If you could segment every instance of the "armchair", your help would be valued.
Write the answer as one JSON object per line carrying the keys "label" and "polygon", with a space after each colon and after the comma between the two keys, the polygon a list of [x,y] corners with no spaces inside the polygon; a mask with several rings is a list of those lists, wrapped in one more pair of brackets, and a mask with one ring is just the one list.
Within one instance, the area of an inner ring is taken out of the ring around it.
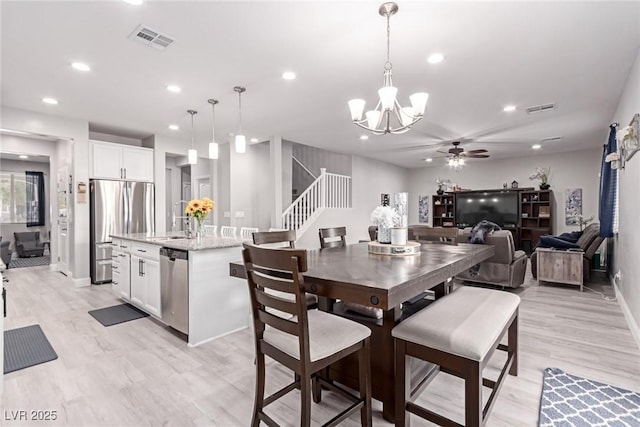
{"label": "armchair", "polygon": [[19,257],[38,257],[43,256],[44,250],[44,243],[40,239],[40,234],[39,230],[34,232],[14,232],[15,243],[15,247]]}
{"label": "armchair", "polygon": [[[599,224],[590,224],[585,228],[580,237],[575,244],[570,246],[578,249],[582,249],[583,253],[583,280],[589,280],[590,278],[591,263],[595,253],[605,238],[599,236]],[[531,266],[533,278],[537,280],[537,252],[534,251],[531,256]],[[570,245],[563,245],[562,248],[568,248]]]}
{"label": "armchair", "polygon": [[[525,275],[527,262],[528,258],[525,252],[520,250],[516,251],[513,236],[511,232],[507,230],[500,230],[494,232],[486,237],[485,244],[491,245],[495,245],[495,255],[491,258],[481,263],[476,274],[466,271],[457,275],[456,278],[463,280],[515,288],[523,284]],[[468,241],[468,237],[471,229],[467,228],[458,236],[458,241],[462,243]]]}

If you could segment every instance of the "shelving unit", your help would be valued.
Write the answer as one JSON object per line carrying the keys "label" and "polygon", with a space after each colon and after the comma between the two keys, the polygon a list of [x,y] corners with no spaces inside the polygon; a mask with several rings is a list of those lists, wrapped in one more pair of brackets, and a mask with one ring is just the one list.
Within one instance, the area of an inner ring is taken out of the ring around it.
{"label": "shelving unit", "polygon": [[432,200],[433,223],[433,227],[455,227],[455,195],[450,193],[446,193],[442,195],[433,195]]}
{"label": "shelving unit", "polygon": [[519,241],[519,248],[530,254],[542,235],[553,234],[552,223],[553,225],[553,194],[552,190],[542,190],[538,191],[524,191],[520,192],[520,203],[521,223]]}

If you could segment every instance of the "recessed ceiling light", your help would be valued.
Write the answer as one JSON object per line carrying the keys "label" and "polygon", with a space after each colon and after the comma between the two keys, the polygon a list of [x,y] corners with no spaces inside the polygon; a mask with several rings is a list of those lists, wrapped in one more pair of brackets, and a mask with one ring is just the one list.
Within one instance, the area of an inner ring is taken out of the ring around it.
{"label": "recessed ceiling light", "polygon": [[426,158],[425,161],[427,162],[431,162],[434,160],[431,158]]}
{"label": "recessed ceiling light", "polygon": [[535,150],[541,149],[543,147],[539,144],[533,144],[531,148]]}
{"label": "recessed ceiling light", "polygon": [[361,135],[360,138],[360,140],[368,140],[369,138],[369,136],[365,135]]}
{"label": "recessed ceiling light", "polygon": [[71,64],[72,68],[73,68],[79,71],[87,72],[91,70],[91,69],[87,64],[79,62],[74,62]]}
{"label": "recessed ceiling light", "polygon": [[179,126],[174,124],[172,124],[168,126],[169,129],[175,131],[179,130]]}
{"label": "recessed ceiling light", "polygon": [[27,159],[30,157],[27,155],[19,155],[19,158],[22,159]]}
{"label": "recessed ceiling light", "polygon": [[122,0],[125,2],[132,5],[141,5],[143,2],[143,0]]}
{"label": "recessed ceiling light", "polygon": [[296,74],[293,72],[289,71],[282,73],[282,78],[286,80],[292,80],[296,79]]}
{"label": "recessed ceiling light", "polygon": [[181,92],[181,88],[179,86],[175,85],[169,85],[165,88],[169,91],[175,93],[179,93]]}
{"label": "recessed ceiling light", "polygon": [[255,143],[259,142],[260,141],[256,138],[252,138],[251,137],[250,142]]}
{"label": "recessed ceiling light", "polygon": [[508,105],[503,108],[504,113],[505,112],[512,112],[516,110],[516,106],[512,105]]}
{"label": "recessed ceiling light", "polygon": [[436,64],[441,63],[444,59],[444,55],[441,53],[434,53],[430,55],[429,55],[428,59],[427,59],[430,64]]}
{"label": "recessed ceiling light", "polygon": [[42,98],[42,102],[53,105],[57,105],[58,103],[58,101],[56,99],[48,97],[44,97],[46,98]]}

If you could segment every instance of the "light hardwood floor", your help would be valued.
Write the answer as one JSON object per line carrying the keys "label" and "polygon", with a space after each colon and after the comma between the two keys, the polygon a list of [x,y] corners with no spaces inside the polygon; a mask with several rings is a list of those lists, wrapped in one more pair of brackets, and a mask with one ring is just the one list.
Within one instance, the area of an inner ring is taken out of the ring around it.
{"label": "light hardwood floor", "polygon": [[[188,348],[186,343],[151,318],[141,319],[106,328],[88,315],[87,311],[120,303],[111,295],[109,286],[73,288],[69,279],[44,267],[7,270],[8,309],[5,330],[39,323],[59,356],[57,360],[5,375],[0,416],[1,426],[36,425],[111,426],[248,426],[253,402],[254,369],[252,339],[248,329],[195,348]],[[558,367],[571,373],[640,392],[640,355],[618,305],[586,290],[582,294],[571,286],[538,286],[528,273],[526,284],[513,292],[521,296],[519,377],[507,377],[489,420],[488,426],[536,426],[543,368]],[[462,422],[463,392],[461,380],[440,374],[419,400],[422,404],[440,408]],[[298,394],[293,392],[266,410],[284,426],[297,426]],[[331,418],[335,410],[347,406],[339,397],[325,391],[321,405],[313,405],[312,418],[319,425]],[[57,410],[57,421],[11,421],[11,411]],[[272,391],[288,382],[292,374],[272,361],[267,367],[267,390]],[[381,404],[374,401],[374,426],[391,426],[381,418]],[[610,286],[589,283],[608,294],[613,294]],[[343,425],[359,426],[357,416]],[[428,425],[421,420],[413,419],[413,426]]]}

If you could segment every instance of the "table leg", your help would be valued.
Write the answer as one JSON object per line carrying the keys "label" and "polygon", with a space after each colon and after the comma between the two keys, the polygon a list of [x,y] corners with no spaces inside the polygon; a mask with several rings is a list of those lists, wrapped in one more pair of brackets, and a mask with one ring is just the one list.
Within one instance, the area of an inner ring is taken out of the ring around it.
{"label": "table leg", "polygon": [[381,400],[383,404],[383,418],[388,421],[395,422],[395,361],[394,342],[391,333],[392,330],[398,322],[401,316],[401,311],[400,307],[396,307],[383,313],[383,324],[380,333],[380,338],[382,345],[377,348],[375,352],[379,354],[380,359],[382,381]]}

